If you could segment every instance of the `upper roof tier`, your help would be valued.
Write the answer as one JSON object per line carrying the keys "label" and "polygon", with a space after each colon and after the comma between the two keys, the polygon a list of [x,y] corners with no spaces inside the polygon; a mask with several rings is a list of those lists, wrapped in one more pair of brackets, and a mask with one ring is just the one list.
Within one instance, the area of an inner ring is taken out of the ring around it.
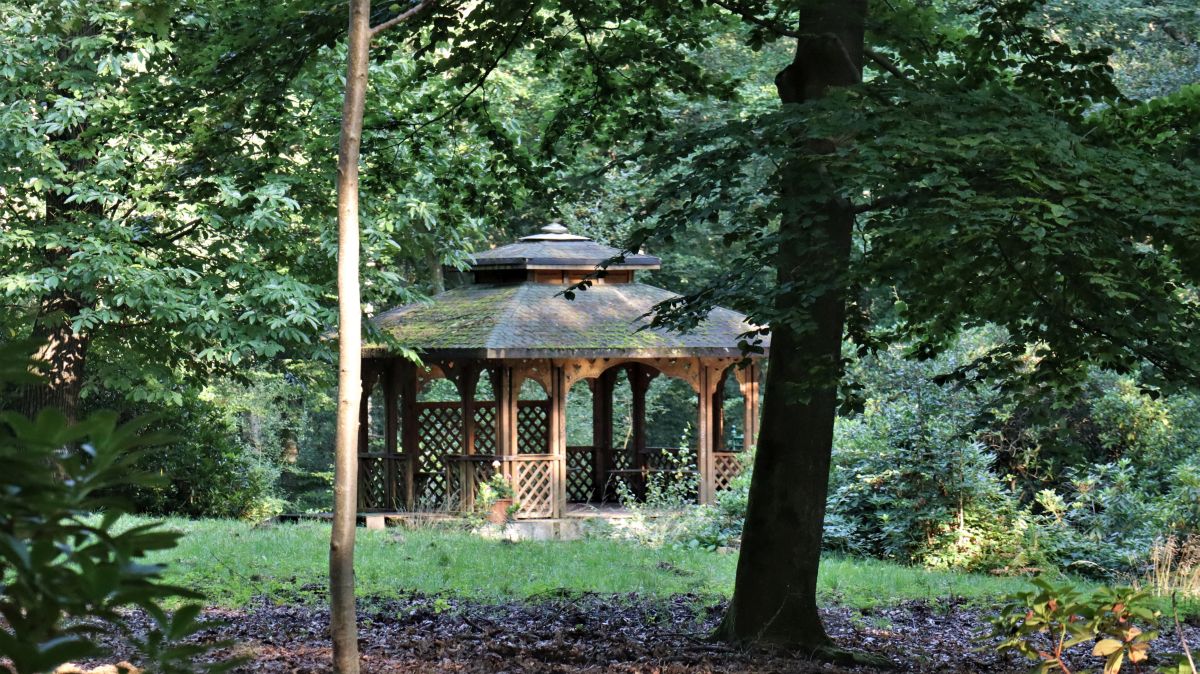
{"label": "upper roof tier", "polygon": [[[540,233],[521,238],[517,242],[474,254],[472,265],[473,271],[498,270],[544,270],[593,272],[598,264],[615,257],[622,253],[619,249],[596,242],[586,237],[569,233],[566,227],[556,222],[542,228]],[[622,262],[610,264],[608,270],[652,270],[661,268],[661,259],[655,256],[640,254],[627,254]]]}

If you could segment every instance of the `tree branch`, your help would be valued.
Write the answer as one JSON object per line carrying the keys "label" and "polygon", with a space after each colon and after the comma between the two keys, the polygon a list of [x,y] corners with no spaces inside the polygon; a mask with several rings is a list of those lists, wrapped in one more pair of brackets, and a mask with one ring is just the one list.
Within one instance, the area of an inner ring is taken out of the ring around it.
{"label": "tree branch", "polygon": [[369,32],[369,37],[373,38],[380,33],[408,20],[434,4],[436,4],[436,0],[422,0],[418,4],[388,20],[371,28]]}
{"label": "tree branch", "polygon": [[885,56],[864,45],[863,48],[863,54],[872,61],[899,79],[906,80],[910,79],[900,69]]}

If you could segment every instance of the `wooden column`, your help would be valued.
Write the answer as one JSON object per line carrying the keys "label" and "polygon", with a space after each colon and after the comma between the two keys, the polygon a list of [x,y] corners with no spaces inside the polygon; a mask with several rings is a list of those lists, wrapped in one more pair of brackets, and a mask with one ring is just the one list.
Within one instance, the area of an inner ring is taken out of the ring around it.
{"label": "wooden column", "polygon": [[550,364],[550,384],[548,392],[549,402],[549,451],[554,457],[555,487],[553,517],[562,517],[565,511],[567,499],[566,450],[567,436],[566,431],[567,391],[565,368],[560,365]]}
{"label": "wooden column", "polygon": [[493,371],[494,396],[496,403],[496,439],[497,455],[503,457],[517,454],[517,400],[519,392],[514,385],[514,375],[513,366],[506,364],[502,364]]}
{"label": "wooden column", "polygon": [[594,458],[593,499],[602,503],[606,498],[605,489],[609,472],[613,467],[612,453],[613,437],[613,394],[616,375],[616,371],[610,370],[603,373],[592,381],[593,409],[593,440]]}
{"label": "wooden column", "polygon": [[711,400],[712,447],[714,451],[726,451],[725,432],[723,412],[725,383],[729,370],[725,369],[717,376],[714,368],[714,376],[715,382]]}
{"label": "wooden column", "polygon": [[386,481],[385,498],[388,510],[397,510],[403,497],[402,477],[397,469],[399,422],[399,403],[401,370],[398,359],[393,358],[388,360],[381,372],[385,402],[385,455],[384,464],[386,472]]}
{"label": "wooden column", "polygon": [[736,370],[741,392],[744,398],[744,435],[743,450],[750,451],[756,444],[759,420],[758,409],[760,388],[760,369],[758,363],[753,361],[745,367]]}
{"label": "wooden column", "polygon": [[[462,440],[462,453],[469,456],[475,454],[476,427],[475,412],[475,392],[480,372],[478,366],[471,361],[460,365],[459,377],[456,383],[461,402]],[[456,467],[460,490],[460,507],[465,512],[469,512],[474,506],[474,482],[475,464],[469,461],[458,461]]]}
{"label": "wooden column", "polygon": [[463,454],[474,455],[476,438],[475,403],[475,393],[480,371],[474,363],[462,364],[458,386],[462,407]]}
{"label": "wooden column", "polygon": [[401,449],[405,457],[403,483],[403,500],[405,509],[412,511],[415,507],[415,474],[419,457],[419,433],[416,403],[418,395],[416,365],[405,360],[400,367],[400,409],[402,418],[401,429]]}
{"label": "wooden column", "polygon": [[646,376],[646,366],[635,363],[629,367],[628,373],[632,394],[632,431],[634,446],[634,455],[631,467],[642,468],[646,467],[646,410],[645,399],[649,384],[650,378]]}
{"label": "wooden column", "polygon": [[712,453],[713,449],[713,389],[712,385],[717,376],[713,368],[704,363],[698,363],[697,381],[698,405],[696,442],[698,479],[698,501],[702,504],[710,504],[714,501],[715,488]]}
{"label": "wooden column", "polygon": [[374,360],[363,360],[361,372],[362,374],[357,435],[357,463],[356,478],[358,487],[357,492],[357,509],[361,512],[367,508],[364,474],[368,471],[372,470],[370,462],[364,462],[363,457],[370,452],[369,442],[370,398],[374,382],[375,371]]}
{"label": "wooden column", "polygon": [[362,370],[361,395],[359,409],[358,440],[358,454],[367,454],[369,450],[369,405],[376,372],[373,361],[364,361]]}

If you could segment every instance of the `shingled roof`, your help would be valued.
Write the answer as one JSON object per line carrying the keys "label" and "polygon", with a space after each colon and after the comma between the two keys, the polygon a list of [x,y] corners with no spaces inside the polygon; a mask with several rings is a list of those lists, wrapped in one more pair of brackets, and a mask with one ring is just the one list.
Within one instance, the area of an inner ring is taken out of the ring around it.
{"label": "shingled roof", "polygon": [[[590,272],[599,264],[621,254],[619,249],[599,243],[582,236],[571,234],[562,225],[555,223],[542,228],[540,233],[524,237],[514,243],[477,253],[473,257],[472,269],[576,269]],[[626,255],[623,262],[611,264],[608,268],[612,270],[631,269],[658,269],[661,265],[661,259],[655,256],[637,253]]]}
{"label": "shingled roof", "polygon": [[[399,344],[434,356],[493,358],[639,357],[739,356],[739,336],[754,328],[741,313],[716,307],[696,329],[685,334],[662,330],[638,330],[649,322],[644,317],[655,304],[677,296],[669,291],[640,283],[598,284],[568,300],[561,296],[562,286],[529,282],[503,285],[475,284],[453,289],[435,296],[431,302],[406,305],[380,314],[371,320],[380,328],[395,338]],[[368,351],[381,352],[381,347],[368,347]]]}

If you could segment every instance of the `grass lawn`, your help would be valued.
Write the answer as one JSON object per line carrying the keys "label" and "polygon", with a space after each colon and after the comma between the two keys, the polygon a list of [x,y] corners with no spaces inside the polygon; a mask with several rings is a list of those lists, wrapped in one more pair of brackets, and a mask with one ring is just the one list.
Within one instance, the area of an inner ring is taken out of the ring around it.
{"label": "grass lawn", "polygon": [[[659,597],[686,592],[718,597],[731,593],[737,556],[694,550],[655,549],[603,539],[514,543],[482,539],[469,533],[440,529],[389,529],[384,531],[359,529],[356,550],[356,571],[360,595],[395,596],[410,592],[443,593],[482,600],[520,599],[562,589],[579,592],[636,593]],[[304,585],[325,587],[329,526],[318,521],[255,527],[240,521],[169,519],[168,527],[187,533],[178,548],[158,554],[153,560],[168,563],[168,581],[203,591],[213,603],[235,607],[260,594],[301,599],[313,591]],[[859,558],[827,557],[821,566],[820,587],[825,599],[860,608],[909,600],[958,596],[983,600],[1026,587],[1025,579],[931,571]]]}

